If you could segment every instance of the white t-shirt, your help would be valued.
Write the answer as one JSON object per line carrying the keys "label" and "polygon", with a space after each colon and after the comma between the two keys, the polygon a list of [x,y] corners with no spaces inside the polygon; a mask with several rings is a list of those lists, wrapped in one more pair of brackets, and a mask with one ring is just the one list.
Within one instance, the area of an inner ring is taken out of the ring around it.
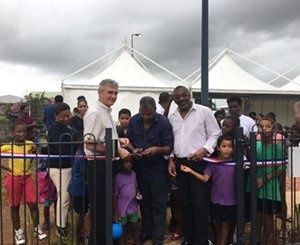
{"label": "white t-shirt", "polygon": [[159,114],[164,115],[165,109],[161,106],[162,105],[158,103],[156,108],[156,112]]}
{"label": "white t-shirt", "polygon": [[243,127],[244,132],[244,136],[245,134],[249,139],[250,132],[253,131],[257,131],[257,127],[255,125],[255,121],[251,118],[247,116],[243,115],[242,115],[239,117],[240,121],[240,126]]}

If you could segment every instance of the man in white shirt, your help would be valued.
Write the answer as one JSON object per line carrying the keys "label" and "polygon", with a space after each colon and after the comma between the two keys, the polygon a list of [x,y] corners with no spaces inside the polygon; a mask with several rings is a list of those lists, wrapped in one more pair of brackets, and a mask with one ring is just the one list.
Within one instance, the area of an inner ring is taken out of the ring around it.
{"label": "man in white shirt", "polygon": [[228,98],[227,101],[229,112],[230,115],[233,115],[239,118],[240,120],[240,126],[243,127],[244,133],[245,136],[249,138],[249,135],[251,131],[257,131],[255,124],[256,124],[254,120],[251,118],[242,114],[241,113],[241,107],[242,101],[240,97],[238,96],[232,96]]}
{"label": "man in white shirt", "polygon": [[[105,128],[112,128],[112,139],[118,140],[118,137],[115,125],[111,115],[111,106],[116,102],[118,91],[118,83],[110,79],[106,79],[100,82],[98,90],[98,96],[97,107],[93,110],[88,110],[84,116],[84,133],[86,142],[84,147],[85,153],[88,157],[87,158],[88,188],[90,205],[91,207],[91,237],[93,241],[93,244],[98,244],[105,241],[105,160],[97,160],[93,157],[96,155],[105,155]],[[118,149],[118,153],[121,158],[129,157],[129,152],[123,148],[119,147]],[[93,228],[95,221],[100,229],[95,232]],[[95,210],[96,202],[99,209]],[[116,167],[116,163],[115,165],[112,167]]]}
{"label": "man in white shirt", "polygon": [[173,128],[173,132],[175,141],[174,145],[173,156],[169,158],[169,162],[168,171],[171,176],[176,177],[180,199],[182,216],[184,241],[182,244],[186,245],[191,244],[204,245],[208,245],[208,234],[209,230],[208,210],[209,201],[207,185],[201,182],[194,177],[180,170],[180,165],[185,165],[200,173],[205,169],[205,163],[202,161],[203,157],[208,156],[213,152],[218,138],[221,132],[212,111],[207,107],[201,105],[195,104],[191,101],[191,95],[188,89],[183,86],[177,86],[173,92],[173,98],[178,107],[169,117],[170,122]]}

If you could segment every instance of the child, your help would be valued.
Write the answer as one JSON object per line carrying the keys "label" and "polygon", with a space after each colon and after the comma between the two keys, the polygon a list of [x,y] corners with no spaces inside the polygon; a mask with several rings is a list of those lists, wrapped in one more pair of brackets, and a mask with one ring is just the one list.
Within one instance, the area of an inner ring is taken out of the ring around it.
{"label": "child", "polygon": [[[279,177],[284,170],[284,166],[266,166],[264,162],[269,161],[273,162],[278,161],[283,162],[284,158],[283,141],[275,139],[272,130],[273,125],[275,122],[273,117],[269,116],[264,116],[260,121],[259,131],[261,132],[260,140],[258,140],[256,145],[257,161],[263,161],[262,165],[258,166],[256,183],[257,187],[258,207],[258,240],[263,244],[267,244],[272,239],[271,237],[273,226],[273,220],[274,214],[279,213],[282,211],[280,186]],[[247,191],[250,191],[250,177],[248,180]],[[263,232],[260,232],[262,228]]]}
{"label": "child", "polygon": [[69,105],[65,103],[55,104],[54,110],[55,116],[55,122],[53,122],[49,128],[48,132],[49,148],[49,154],[54,155],[68,155],[71,157],[50,158],[48,163],[49,165],[49,173],[52,180],[56,188],[58,197],[57,201],[56,220],[57,229],[56,234],[63,239],[68,239],[69,231],[67,225],[68,210],[70,205],[70,196],[67,190],[71,176],[72,166],[72,162],[73,158],[69,155],[73,155],[74,151],[74,145],[72,144],[74,131],[69,125],[70,119],[71,114]]}
{"label": "child", "polygon": [[82,244],[84,241],[84,217],[88,210],[88,204],[87,185],[85,177],[85,168],[83,144],[83,132],[76,132],[75,139],[76,141],[81,142],[77,146],[76,156],[74,162],[72,170],[72,176],[68,187],[68,191],[71,195],[72,205],[75,211],[77,216],[76,239],[76,244]]}
{"label": "child", "polygon": [[[20,226],[20,216],[19,212],[21,200],[24,198],[23,202],[26,202],[30,210],[31,215],[34,228],[34,236],[41,240],[45,239],[47,236],[42,230],[39,224],[39,212],[36,197],[34,183],[31,172],[31,163],[30,159],[13,157],[8,160],[8,164],[1,163],[1,167],[7,171],[4,180],[4,185],[7,191],[8,200],[11,212],[11,216],[14,230],[14,234],[15,244],[25,244],[25,235],[23,230]],[[16,123],[13,127],[13,141],[9,144],[1,146],[1,153],[11,153],[12,155],[17,154],[28,154],[36,150],[32,141],[26,141],[26,125],[22,123]]]}
{"label": "child", "polygon": [[127,129],[129,121],[131,117],[131,113],[129,109],[124,108],[120,110],[118,114],[119,126],[118,124],[117,129],[118,137],[121,138],[126,138]]}
{"label": "child", "polygon": [[[38,181],[39,203],[44,203],[44,219],[43,230],[48,230],[50,226],[50,208],[53,202],[54,205],[54,209],[55,217],[56,220],[56,211],[57,193],[56,188],[50,177],[49,172],[47,166],[47,159],[45,158],[41,158],[40,160],[39,158],[38,171]],[[39,134],[37,138],[38,152],[42,154],[48,154],[47,143],[48,145],[46,134]]]}
{"label": "child", "polygon": [[233,115],[227,115],[222,122],[221,127],[222,135],[231,135],[233,138],[234,134],[235,128],[240,126],[240,119],[237,117]]}
{"label": "child", "polygon": [[88,109],[88,104],[86,100],[84,99],[79,99],[77,103],[77,107],[78,113],[71,118],[71,120],[70,124],[75,130],[76,131],[83,131],[83,119],[84,115]]}
{"label": "child", "polygon": [[120,240],[120,244],[127,244],[125,238],[128,236],[132,236],[134,240],[134,244],[139,244],[139,227],[138,220],[139,222],[138,211],[138,204],[137,200],[141,200],[142,198],[141,194],[138,192],[137,187],[136,175],[132,168],[132,161],[121,161],[121,169],[119,173],[115,176],[114,181],[114,208],[115,220],[119,220],[124,227],[125,225],[125,231],[123,235]]}
{"label": "child", "polygon": [[[199,173],[184,165],[181,165],[181,171],[189,173],[195,177],[200,181],[206,183],[212,176],[211,199],[211,216],[215,232],[216,230],[217,245],[223,245],[228,244],[232,239],[232,232],[235,225],[235,204],[236,206],[235,197],[235,167],[233,166],[226,165],[223,163],[218,163],[216,164],[208,164],[203,174]],[[218,139],[217,144],[217,148],[219,153],[218,158],[221,161],[228,161],[232,160],[233,149],[234,147],[233,138],[228,135],[223,135]]]}

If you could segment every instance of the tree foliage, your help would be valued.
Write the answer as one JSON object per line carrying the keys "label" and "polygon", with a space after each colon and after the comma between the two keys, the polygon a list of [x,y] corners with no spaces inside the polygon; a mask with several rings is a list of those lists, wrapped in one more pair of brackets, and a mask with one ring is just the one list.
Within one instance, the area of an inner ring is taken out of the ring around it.
{"label": "tree foliage", "polygon": [[36,124],[38,127],[43,125],[43,110],[47,101],[48,101],[48,98],[44,97],[44,92],[40,94],[35,94],[29,93],[29,94],[25,96],[25,99],[28,104],[30,109],[31,115],[36,121]]}

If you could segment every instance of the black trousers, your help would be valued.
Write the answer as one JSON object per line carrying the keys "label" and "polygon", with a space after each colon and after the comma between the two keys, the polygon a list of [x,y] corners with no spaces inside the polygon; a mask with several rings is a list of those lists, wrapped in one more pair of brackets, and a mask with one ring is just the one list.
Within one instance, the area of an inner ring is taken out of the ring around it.
{"label": "black trousers", "polygon": [[140,203],[140,207],[142,218],[142,233],[149,235],[152,235],[152,239],[154,243],[162,243],[164,239],[166,217],[167,199],[169,188],[169,180],[167,175],[158,180],[151,181],[147,181],[141,180],[138,181],[139,189],[143,197]]}
{"label": "black trousers", "polygon": [[183,164],[188,166],[194,170],[201,173],[205,167],[205,163],[201,161],[189,161],[186,159],[176,159],[176,165],[177,177],[176,177],[180,199],[181,212],[182,216],[182,221],[183,233],[185,240],[193,244],[198,245],[208,245],[209,227],[209,201],[208,188],[207,184],[201,182],[189,173],[185,173],[180,170],[180,165]]}

